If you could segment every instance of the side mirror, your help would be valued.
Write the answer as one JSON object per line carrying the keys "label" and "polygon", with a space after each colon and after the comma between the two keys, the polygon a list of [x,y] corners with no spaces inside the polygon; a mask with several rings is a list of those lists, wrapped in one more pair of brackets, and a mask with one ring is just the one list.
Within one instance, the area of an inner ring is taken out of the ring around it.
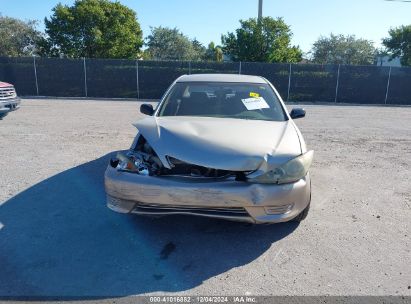
{"label": "side mirror", "polygon": [[140,107],[140,112],[146,115],[152,116],[154,112],[153,106],[150,104],[142,104]]}
{"label": "side mirror", "polygon": [[305,117],[306,113],[306,111],[302,108],[294,108],[290,113],[291,118],[293,119],[297,119]]}

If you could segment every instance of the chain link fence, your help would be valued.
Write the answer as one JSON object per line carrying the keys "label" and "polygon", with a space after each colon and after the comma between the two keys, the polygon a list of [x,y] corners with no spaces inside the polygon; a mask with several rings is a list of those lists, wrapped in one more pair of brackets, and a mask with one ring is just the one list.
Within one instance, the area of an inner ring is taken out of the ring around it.
{"label": "chain link fence", "polygon": [[0,57],[0,81],[5,81],[14,84],[20,96],[88,97],[105,98],[120,98],[159,99],[174,80],[184,74],[207,73],[223,73],[257,75],[267,78],[277,89],[285,101],[294,102],[327,102],[342,103],[411,105],[411,68],[406,68],[370,66],[328,65],[300,64],[279,64],[240,62],[227,62],[223,63],[211,62],[163,61],[147,61],[120,59],[70,59],[48,58],[20,58]]}

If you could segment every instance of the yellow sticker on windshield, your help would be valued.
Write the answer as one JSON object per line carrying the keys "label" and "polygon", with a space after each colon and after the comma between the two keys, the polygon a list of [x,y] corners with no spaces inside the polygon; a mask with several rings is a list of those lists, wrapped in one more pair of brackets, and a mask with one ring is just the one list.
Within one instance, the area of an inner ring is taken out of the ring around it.
{"label": "yellow sticker on windshield", "polygon": [[249,96],[250,94],[250,98],[251,97],[257,98],[261,96],[259,94],[254,92],[250,92]]}

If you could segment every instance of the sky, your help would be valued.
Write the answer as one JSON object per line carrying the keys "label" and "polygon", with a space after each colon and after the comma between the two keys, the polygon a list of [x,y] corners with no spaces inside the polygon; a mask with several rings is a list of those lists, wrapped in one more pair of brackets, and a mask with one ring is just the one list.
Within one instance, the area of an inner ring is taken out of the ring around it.
{"label": "sky", "polygon": [[[300,46],[305,53],[311,49],[313,43],[320,35],[339,34],[354,34],[358,37],[372,40],[378,48],[381,44],[381,39],[387,36],[390,28],[402,25],[411,24],[411,3],[403,2],[390,2],[382,0],[264,0],[263,16],[283,17],[286,23],[290,25],[293,33],[292,44]],[[197,39],[206,46],[211,41],[221,44],[221,35],[234,30],[239,27],[239,20],[257,16],[258,8],[258,0],[120,0],[120,2],[136,11],[144,36],[148,35],[152,26],[176,27],[189,37]],[[59,2],[70,5],[75,0],[0,0],[0,13],[4,16],[9,16],[22,19],[35,19],[40,21],[39,29],[44,30],[43,18],[51,15],[53,7]]]}

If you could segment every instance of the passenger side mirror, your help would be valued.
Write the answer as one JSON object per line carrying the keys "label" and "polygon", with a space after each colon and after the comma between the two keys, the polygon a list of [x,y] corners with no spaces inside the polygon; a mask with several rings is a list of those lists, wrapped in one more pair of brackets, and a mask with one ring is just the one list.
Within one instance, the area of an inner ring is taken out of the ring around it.
{"label": "passenger side mirror", "polygon": [[306,113],[306,111],[302,108],[294,108],[290,113],[291,118],[293,119],[297,119],[305,117]]}
{"label": "passenger side mirror", "polygon": [[143,114],[147,115],[152,116],[154,112],[153,106],[150,104],[142,104],[140,107],[140,112]]}

